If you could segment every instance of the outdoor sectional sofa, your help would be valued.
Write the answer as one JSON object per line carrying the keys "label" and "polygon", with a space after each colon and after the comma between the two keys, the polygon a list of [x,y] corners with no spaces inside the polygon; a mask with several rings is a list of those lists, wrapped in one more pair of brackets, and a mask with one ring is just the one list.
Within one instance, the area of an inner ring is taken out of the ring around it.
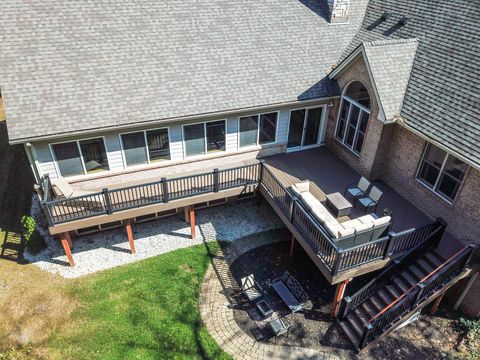
{"label": "outdoor sectional sofa", "polygon": [[390,226],[391,216],[378,217],[370,214],[341,223],[336,219],[318,199],[314,197],[310,191],[310,182],[306,181],[295,184],[290,187],[291,191],[295,194],[312,216],[318,221],[332,241],[340,248],[347,248],[376,240],[387,232]]}

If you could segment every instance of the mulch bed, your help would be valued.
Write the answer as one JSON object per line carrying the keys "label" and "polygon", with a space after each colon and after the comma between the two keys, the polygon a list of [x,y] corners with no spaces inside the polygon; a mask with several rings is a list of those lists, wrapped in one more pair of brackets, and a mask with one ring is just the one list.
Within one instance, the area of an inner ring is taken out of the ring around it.
{"label": "mulch bed", "polygon": [[[281,316],[285,316],[292,325],[288,335],[275,338],[274,334],[266,324],[271,319],[263,319],[253,304],[246,302],[238,304],[234,309],[234,319],[240,328],[258,341],[280,345],[306,347],[324,351],[329,350],[342,353],[346,357],[357,358],[349,341],[330,317],[330,305],[334,296],[335,286],[331,286],[301,247],[297,244],[293,258],[289,257],[289,241],[263,246],[249,251],[237,258],[231,266],[231,273],[239,284],[241,278],[252,274],[264,290],[264,298],[273,310]],[[429,307],[423,310],[419,320],[401,329],[398,329],[367,351],[360,354],[359,358],[388,359],[443,359],[452,356],[461,334],[455,325],[460,314],[451,310],[447,307],[443,307],[433,316],[429,316]],[[270,281],[281,276],[286,270],[302,284],[310,299],[305,310],[294,314],[289,311],[282,301],[268,285]],[[351,291],[365,283],[373,274],[356,279],[349,286]]]}

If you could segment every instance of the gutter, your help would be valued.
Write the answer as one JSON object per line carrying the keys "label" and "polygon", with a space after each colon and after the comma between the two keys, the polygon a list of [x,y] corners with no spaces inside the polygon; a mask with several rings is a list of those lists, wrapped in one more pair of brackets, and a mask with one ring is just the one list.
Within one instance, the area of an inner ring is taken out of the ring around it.
{"label": "gutter", "polygon": [[253,111],[261,111],[273,109],[278,109],[279,107],[283,107],[316,103],[321,103],[341,97],[337,95],[334,96],[304,100],[298,100],[280,103],[243,108],[224,111],[197,114],[180,117],[165,118],[161,119],[141,121],[133,123],[94,128],[86,130],[59,133],[50,135],[30,137],[16,139],[8,141],[10,145],[21,144],[29,142],[36,142],[67,137],[74,137],[77,135],[85,135],[118,130],[130,129],[134,129],[147,126],[167,123],[194,120],[202,120],[206,118],[229,116],[236,114],[249,113]]}

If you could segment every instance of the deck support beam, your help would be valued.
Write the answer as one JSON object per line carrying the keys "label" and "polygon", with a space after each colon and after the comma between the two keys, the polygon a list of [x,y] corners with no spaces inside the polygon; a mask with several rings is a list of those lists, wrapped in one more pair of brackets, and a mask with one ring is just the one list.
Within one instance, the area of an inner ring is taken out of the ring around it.
{"label": "deck support beam", "polygon": [[60,235],[60,240],[66,254],[70,267],[74,267],[75,265],[71,251],[71,250],[73,243],[70,236],[69,232],[65,232]]}
{"label": "deck support beam", "polygon": [[433,304],[433,305],[429,314],[433,316],[437,311],[442,300],[445,294],[445,292],[444,292],[439,296],[438,296]]}
{"label": "deck support beam", "polygon": [[331,316],[334,320],[337,317],[339,310],[340,305],[344,295],[347,284],[351,281],[351,279],[347,279],[337,285],[334,297],[331,308]]}
{"label": "deck support beam", "polygon": [[130,219],[126,219],[128,220],[125,220],[125,227],[128,239],[130,245],[131,253],[133,254],[137,253],[136,252],[134,241],[132,228]]}
{"label": "deck support beam", "polygon": [[294,252],[295,246],[295,238],[292,234],[290,246],[289,256],[292,257]]}
{"label": "deck support beam", "polygon": [[184,209],[184,211],[185,223],[188,224],[190,223],[189,214],[189,206],[185,206]]}
{"label": "deck support beam", "polygon": [[196,237],[195,217],[195,215],[194,206],[190,204],[189,209],[189,218],[191,230],[191,237],[193,241]]}
{"label": "deck support beam", "polygon": [[455,309],[453,310],[458,310],[465,297],[474,283],[477,278],[479,274],[478,270],[476,273],[471,276],[467,284],[458,298],[453,307]]}

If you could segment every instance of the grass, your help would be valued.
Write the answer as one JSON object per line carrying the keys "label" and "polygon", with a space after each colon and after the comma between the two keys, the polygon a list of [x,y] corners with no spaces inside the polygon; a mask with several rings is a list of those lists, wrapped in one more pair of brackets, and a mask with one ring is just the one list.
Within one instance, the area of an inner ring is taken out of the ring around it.
{"label": "grass", "polygon": [[61,359],[118,359],[122,358],[137,359],[224,359],[228,358],[209,335],[201,321],[197,301],[202,280],[210,260],[205,246],[201,245],[165,254],[133,264],[103,272],[80,280],[68,288],[69,294],[81,305],[74,312],[68,325],[55,335],[51,343],[53,357]]}

